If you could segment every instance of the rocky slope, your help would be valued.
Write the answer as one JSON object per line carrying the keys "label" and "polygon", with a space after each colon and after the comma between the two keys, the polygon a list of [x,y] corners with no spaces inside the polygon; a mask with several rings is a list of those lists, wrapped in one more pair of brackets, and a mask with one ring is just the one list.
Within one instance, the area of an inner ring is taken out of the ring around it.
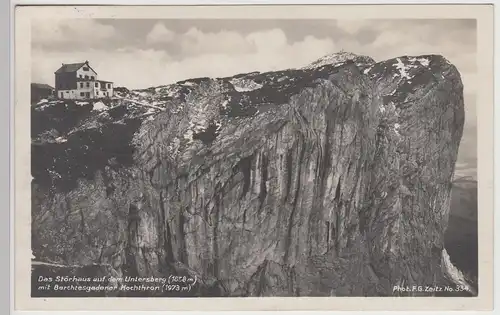
{"label": "rocky slope", "polygon": [[[444,232],[448,224],[451,184],[464,121],[462,82],[458,70],[441,56],[400,57],[377,63],[368,57],[342,53],[325,57],[305,68],[263,73],[248,73],[226,78],[199,78],[139,91],[118,90],[118,97],[105,103],[44,101],[32,109],[32,158],[33,196],[32,246],[35,260],[88,268],[88,273],[105,271],[119,276],[164,277],[175,274],[195,276],[200,280],[187,296],[359,296],[428,295],[433,293],[393,291],[395,286],[441,285],[453,282],[444,262]],[[50,271],[37,267],[34,275]],[[137,293],[114,292],[118,295],[141,295]]]}

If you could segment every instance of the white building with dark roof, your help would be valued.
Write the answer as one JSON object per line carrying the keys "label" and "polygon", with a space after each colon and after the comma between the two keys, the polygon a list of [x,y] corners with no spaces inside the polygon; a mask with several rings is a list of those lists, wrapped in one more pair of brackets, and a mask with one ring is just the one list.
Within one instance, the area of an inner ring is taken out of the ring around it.
{"label": "white building with dark roof", "polygon": [[113,82],[108,81],[98,80],[97,72],[90,66],[88,61],[80,63],[64,64],[55,72],[55,81],[56,97],[63,99],[94,99],[112,97],[113,95]]}

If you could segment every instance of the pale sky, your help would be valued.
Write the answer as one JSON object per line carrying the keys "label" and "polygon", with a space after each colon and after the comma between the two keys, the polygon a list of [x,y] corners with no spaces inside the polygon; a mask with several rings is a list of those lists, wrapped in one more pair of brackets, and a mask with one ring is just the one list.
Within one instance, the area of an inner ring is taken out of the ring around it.
{"label": "pale sky", "polygon": [[455,64],[461,73],[464,84],[466,115],[466,124],[457,165],[458,173],[475,177],[477,152],[476,147],[476,20],[470,20],[305,20],[198,20],[176,19],[163,20],[147,19],[86,19],[52,20],[34,20],[32,26],[32,82],[45,83],[54,86],[54,73],[62,63],[81,62],[87,60],[97,72],[100,79],[114,81],[116,86],[124,86],[130,89],[163,85],[194,77],[223,77],[245,72],[276,70],[303,66],[327,54],[343,50],[370,56],[378,61],[403,55],[440,54]]}

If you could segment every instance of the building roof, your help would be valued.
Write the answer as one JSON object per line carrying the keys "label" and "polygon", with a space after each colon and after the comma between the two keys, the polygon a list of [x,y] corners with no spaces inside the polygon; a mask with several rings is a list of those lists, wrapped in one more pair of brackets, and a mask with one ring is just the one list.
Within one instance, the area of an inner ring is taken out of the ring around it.
{"label": "building roof", "polygon": [[114,83],[111,81],[97,80],[95,80],[95,81],[103,83]]}
{"label": "building roof", "polygon": [[87,60],[86,62],[66,64],[62,64],[62,66],[54,73],[70,73],[75,72],[81,68],[82,66],[86,65],[93,70],[89,65]]}
{"label": "building roof", "polygon": [[70,64],[63,64],[55,73],[75,72],[81,68],[85,63],[74,63]]}
{"label": "building roof", "polygon": [[47,84],[35,83],[31,83],[31,87],[33,87],[43,89],[48,89],[53,90],[54,88]]}

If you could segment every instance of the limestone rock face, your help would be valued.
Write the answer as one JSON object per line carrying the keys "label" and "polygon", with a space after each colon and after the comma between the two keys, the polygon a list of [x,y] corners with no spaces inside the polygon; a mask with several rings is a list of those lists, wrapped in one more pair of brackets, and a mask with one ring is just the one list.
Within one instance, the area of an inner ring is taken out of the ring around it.
{"label": "limestone rock face", "polygon": [[441,260],[450,204],[451,183],[464,121],[463,88],[459,71],[444,58],[436,55],[412,57],[405,56],[377,63],[368,57],[344,55],[325,58],[304,68],[265,73],[249,73],[227,78],[199,78],[139,91],[118,90],[118,98],[108,101],[105,108],[82,102],[56,101],[32,108],[33,250],[36,259],[61,264],[85,266],[95,264],[111,266],[114,274],[122,276],[165,277],[174,274],[196,275],[201,281],[189,294],[197,296],[378,296],[430,294],[415,292],[394,292],[394,286],[435,285],[445,283]]}

